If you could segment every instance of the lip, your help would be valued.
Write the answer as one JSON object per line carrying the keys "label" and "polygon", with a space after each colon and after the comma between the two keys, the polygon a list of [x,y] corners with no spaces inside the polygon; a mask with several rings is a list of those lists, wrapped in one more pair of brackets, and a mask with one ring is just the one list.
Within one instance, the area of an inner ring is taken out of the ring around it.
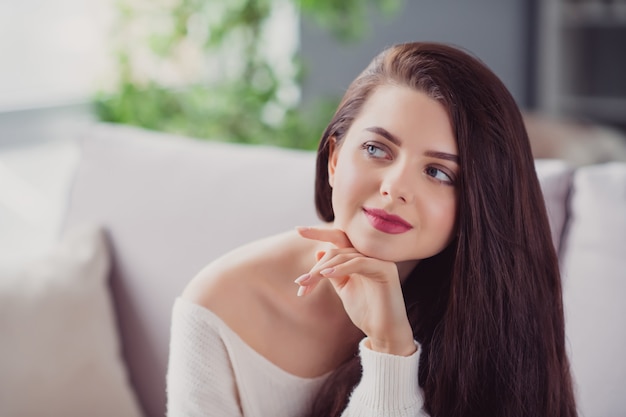
{"label": "lip", "polygon": [[401,217],[389,213],[384,210],[372,208],[363,208],[363,211],[371,225],[376,229],[382,232],[390,234],[399,234],[404,233],[412,229],[414,227]]}

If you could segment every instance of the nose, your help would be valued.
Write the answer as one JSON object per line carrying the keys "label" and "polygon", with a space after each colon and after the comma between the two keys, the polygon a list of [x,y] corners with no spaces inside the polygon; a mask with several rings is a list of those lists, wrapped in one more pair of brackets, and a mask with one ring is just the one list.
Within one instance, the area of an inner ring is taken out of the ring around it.
{"label": "nose", "polygon": [[398,201],[405,204],[414,202],[417,183],[416,185],[418,173],[407,164],[401,164],[399,163],[391,167],[386,171],[381,183],[380,190],[381,195],[393,201]]}

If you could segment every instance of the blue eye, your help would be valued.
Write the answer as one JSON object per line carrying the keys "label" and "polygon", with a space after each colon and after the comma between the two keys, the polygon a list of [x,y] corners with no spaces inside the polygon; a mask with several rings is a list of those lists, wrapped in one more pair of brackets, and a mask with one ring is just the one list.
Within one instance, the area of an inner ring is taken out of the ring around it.
{"label": "blue eye", "polygon": [[446,173],[442,170],[435,167],[430,167],[426,168],[426,174],[434,178],[435,179],[444,183],[453,184],[453,181],[451,177]]}
{"label": "blue eye", "polygon": [[386,151],[382,148],[374,144],[370,143],[366,143],[362,145],[363,148],[370,157],[380,159],[385,159],[389,157],[388,152]]}

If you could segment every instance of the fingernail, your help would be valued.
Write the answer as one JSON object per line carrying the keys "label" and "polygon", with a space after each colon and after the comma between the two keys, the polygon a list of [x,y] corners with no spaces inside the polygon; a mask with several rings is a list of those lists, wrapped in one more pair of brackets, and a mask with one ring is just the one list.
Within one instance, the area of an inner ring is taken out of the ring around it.
{"label": "fingernail", "polygon": [[312,276],[308,273],[302,275],[293,281],[297,284],[301,284],[309,279]]}
{"label": "fingernail", "polygon": [[301,286],[298,288],[297,295],[299,297],[303,296],[307,288],[308,287],[302,286]]}
{"label": "fingernail", "polygon": [[335,270],[335,268],[327,268],[321,271],[320,272],[321,275],[327,275],[332,274]]}
{"label": "fingernail", "polygon": [[310,227],[304,226],[297,226],[296,229],[298,231],[306,231],[310,229]]}

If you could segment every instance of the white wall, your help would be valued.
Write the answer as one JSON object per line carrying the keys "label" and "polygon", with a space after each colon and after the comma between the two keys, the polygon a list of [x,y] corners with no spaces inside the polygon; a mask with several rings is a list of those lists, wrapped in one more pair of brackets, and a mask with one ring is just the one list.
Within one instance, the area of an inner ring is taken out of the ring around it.
{"label": "white wall", "polygon": [[88,101],[92,94],[104,84],[110,71],[110,51],[106,50],[105,38],[109,31],[113,9],[114,0],[2,0],[0,6],[0,111],[7,111]]}

